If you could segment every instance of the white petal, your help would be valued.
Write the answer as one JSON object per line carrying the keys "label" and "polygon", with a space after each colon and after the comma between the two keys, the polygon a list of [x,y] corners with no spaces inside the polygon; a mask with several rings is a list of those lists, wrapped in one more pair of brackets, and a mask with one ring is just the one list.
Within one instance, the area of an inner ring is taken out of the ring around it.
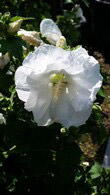
{"label": "white petal", "polygon": [[63,95],[61,99],[59,99],[59,103],[58,101],[56,105],[54,102],[51,106],[50,112],[51,116],[52,119],[56,122],[58,122],[64,125],[65,127],[76,126],[76,127],[82,125],[83,123],[84,125],[86,121],[89,117],[91,113],[91,107],[87,109],[85,108],[81,111],[77,112],[75,111],[71,104],[71,100],[70,102],[68,95]]}
{"label": "white petal", "polygon": [[[48,112],[48,108],[51,102],[51,91],[48,85],[48,79],[47,75],[43,74],[41,75],[37,75],[33,73],[28,77],[27,81],[31,89],[31,92],[29,97],[26,103],[25,104],[25,109],[29,110],[27,111],[32,111],[34,116],[35,121],[39,124],[40,122],[40,124],[45,123],[41,121],[45,121],[47,118],[46,124],[49,119]],[[46,118],[45,120],[43,119]]]}
{"label": "white petal", "polygon": [[31,72],[32,70],[31,69],[27,67],[22,66],[18,68],[15,74],[15,79],[16,89],[19,97],[22,101],[26,102],[30,94],[30,88],[27,82],[27,77]]}
{"label": "white petal", "polygon": [[78,74],[83,71],[84,71],[84,64],[87,63],[89,55],[88,54],[86,50],[80,46],[81,47],[79,47],[76,49],[72,51],[71,50],[71,55],[70,59],[72,68],[72,74],[75,74],[73,75]]}
{"label": "white petal", "polygon": [[73,76],[73,80],[69,88],[69,96],[72,102],[72,104],[75,110],[78,111],[83,110],[86,106],[86,108],[90,107],[95,99],[96,99],[96,95],[102,84],[102,76],[100,75],[99,68],[99,64],[97,64],[97,62],[93,57],[89,57],[88,61],[84,64],[84,71],[80,73]]}
{"label": "white petal", "polygon": [[33,111],[34,119],[37,123],[38,126],[47,126],[53,123],[54,121],[50,118],[49,111],[49,106],[48,108],[44,113],[41,118],[38,118],[38,116],[37,109],[34,109]]}
{"label": "white petal", "polygon": [[80,58],[81,57],[83,56],[81,55],[88,55],[88,53],[86,49],[81,46],[77,46],[75,50],[74,48],[72,51],[72,53],[75,53],[73,54]]}
{"label": "white petal", "polygon": [[46,19],[42,20],[42,21],[40,25],[40,31],[43,36],[47,38],[47,39],[50,43],[55,45],[58,40],[59,40],[60,36],[62,36],[62,34],[60,30],[56,24],[55,24],[53,20],[49,19]]}
{"label": "white petal", "polygon": [[35,72],[39,74],[40,73],[44,72],[47,67],[48,64],[52,64],[53,62],[53,60],[51,56],[54,50],[54,47],[46,44],[42,46],[39,46],[39,47],[35,49],[35,51],[31,53],[27,56],[23,62],[23,66],[29,67]]}
{"label": "white petal", "polygon": [[70,73],[72,72],[72,68],[73,68],[71,64],[71,53],[69,51],[65,51],[65,50],[61,48],[57,48],[57,47],[50,45],[46,44],[44,45],[39,47],[32,53],[26,57],[23,63],[23,66],[29,67],[33,69],[34,72],[36,72],[36,74],[42,73],[46,71],[48,72],[55,71],[64,70]]}
{"label": "white petal", "polygon": [[72,105],[76,112],[79,111],[80,111],[91,106],[92,104],[90,97],[91,93],[90,94],[89,90],[82,88],[81,87],[77,85],[76,87],[74,83],[73,86],[74,84],[73,88],[72,85],[69,89],[69,97]]}

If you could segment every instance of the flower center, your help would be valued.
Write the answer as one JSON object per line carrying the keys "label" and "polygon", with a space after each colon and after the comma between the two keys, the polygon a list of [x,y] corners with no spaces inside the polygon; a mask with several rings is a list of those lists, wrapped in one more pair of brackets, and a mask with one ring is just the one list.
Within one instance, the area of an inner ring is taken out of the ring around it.
{"label": "flower center", "polygon": [[57,74],[52,74],[50,77],[50,81],[52,85],[52,89],[53,99],[56,103],[58,100],[60,96],[61,98],[61,96],[65,91],[66,93],[67,83],[68,85],[68,80],[66,76],[64,74],[60,73],[55,73]]}

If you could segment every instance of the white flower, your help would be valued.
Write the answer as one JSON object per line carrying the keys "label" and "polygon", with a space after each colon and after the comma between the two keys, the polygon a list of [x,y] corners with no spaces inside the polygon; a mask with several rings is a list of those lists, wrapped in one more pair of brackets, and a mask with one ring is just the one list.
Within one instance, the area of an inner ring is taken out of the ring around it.
{"label": "white flower", "polygon": [[5,125],[6,121],[2,113],[0,113],[0,124],[3,124],[4,123]]}
{"label": "white flower", "polygon": [[61,47],[66,44],[66,40],[64,36],[62,36],[62,34],[60,30],[53,20],[49,19],[43,19],[41,23],[40,24],[40,31],[42,35],[42,36],[46,37],[46,38],[49,42],[50,43],[54,45],[58,45],[56,46]]}
{"label": "white flower", "polygon": [[34,46],[38,46],[42,44],[43,43],[39,36],[39,33],[35,31],[27,31],[23,29],[20,29],[18,32],[18,36],[22,36],[20,37],[27,42],[29,44]]}
{"label": "white flower", "polygon": [[8,64],[10,60],[9,53],[8,52],[4,55],[3,56],[1,52],[0,55],[0,69],[2,69]]}
{"label": "white flower", "polygon": [[75,50],[71,51],[67,51],[61,48],[58,48],[54,46],[45,44],[45,45],[39,47],[25,59],[22,66],[17,69],[15,76],[16,89],[20,99],[25,102],[25,109],[33,112],[34,119],[38,124],[40,126],[45,126],[53,123],[54,122],[58,122],[62,124],[66,127],[74,126],[78,126],[84,124],[89,117],[91,113],[93,101],[96,99],[96,94],[101,86],[102,82],[102,77],[100,74],[98,61],[93,57],[89,56],[86,50],[80,47]]}

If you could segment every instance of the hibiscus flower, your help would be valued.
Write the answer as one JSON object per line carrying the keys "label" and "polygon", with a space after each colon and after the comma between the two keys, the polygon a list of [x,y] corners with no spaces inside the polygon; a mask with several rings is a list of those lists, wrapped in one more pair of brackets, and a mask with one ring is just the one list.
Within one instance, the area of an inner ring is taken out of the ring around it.
{"label": "hibiscus flower", "polygon": [[79,126],[85,123],[91,114],[92,108],[93,103],[96,98],[96,95],[102,84],[102,77],[100,73],[100,68],[97,60],[93,57],[88,55],[87,51],[84,48],[80,47],[72,51],[67,51],[61,48],[51,45],[46,44],[36,48],[34,52],[28,55],[23,62],[23,65],[18,68],[15,74],[15,78],[16,88],[19,98],[24,101],[25,109],[32,112],[35,120],[39,126],[45,126],[56,122],[60,123],[67,128],[71,126]]}

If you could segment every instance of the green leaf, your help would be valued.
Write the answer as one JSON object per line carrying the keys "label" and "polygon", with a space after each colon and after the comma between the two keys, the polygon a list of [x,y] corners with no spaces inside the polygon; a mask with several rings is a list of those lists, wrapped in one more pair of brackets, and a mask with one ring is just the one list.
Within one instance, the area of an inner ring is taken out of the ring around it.
{"label": "green leaf", "polygon": [[106,96],[106,95],[103,89],[101,88],[98,93],[98,95],[105,98]]}
{"label": "green leaf", "polygon": [[4,54],[7,52],[9,52],[11,55],[17,57],[15,58],[20,58],[20,60],[23,56],[23,50],[22,46],[25,46],[26,45],[24,41],[19,37],[16,37],[12,36],[14,37],[9,37],[6,39],[4,39],[0,40],[0,52]]}
{"label": "green leaf", "polygon": [[91,168],[89,172],[91,176],[92,179],[96,179],[96,178],[100,177],[103,169],[101,165],[97,162],[95,162],[95,163]]}
{"label": "green leaf", "polygon": [[13,81],[12,75],[7,75],[3,73],[0,72],[0,91],[6,93],[8,92],[10,86],[12,85]]}
{"label": "green leaf", "polygon": [[29,20],[36,19],[31,17],[27,18],[19,16],[14,16],[16,17],[12,17],[10,21],[13,22],[14,22],[21,19],[22,20]]}
{"label": "green leaf", "polygon": [[87,0],[82,0],[87,7],[89,7],[89,1]]}
{"label": "green leaf", "polygon": [[58,165],[61,166],[62,170],[63,169],[71,167],[74,167],[72,166],[77,165],[79,164],[82,153],[79,147],[76,143],[73,143],[72,147],[68,147],[63,149],[59,151],[57,151],[56,155],[57,155],[56,157]]}
{"label": "green leaf", "polygon": [[94,103],[92,108],[97,111],[102,111],[102,109],[100,105],[98,103]]}

